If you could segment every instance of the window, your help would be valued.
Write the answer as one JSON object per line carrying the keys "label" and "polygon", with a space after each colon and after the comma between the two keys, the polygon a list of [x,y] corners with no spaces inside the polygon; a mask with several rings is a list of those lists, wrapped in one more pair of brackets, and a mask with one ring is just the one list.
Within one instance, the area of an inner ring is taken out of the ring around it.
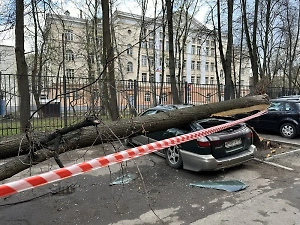
{"label": "window", "polygon": [[210,71],[213,72],[215,71],[215,65],[212,61]]}
{"label": "window", "polygon": [[149,49],[154,49],[155,45],[154,44],[154,40],[153,39],[149,39],[149,47],[148,45]]}
{"label": "window", "polygon": [[151,83],[155,82],[155,79],[154,74],[150,74],[149,77],[149,82]]}
{"label": "window", "polygon": [[201,47],[199,46],[197,46],[197,55],[201,55]]}
{"label": "window", "polygon": [[147,33],[147,28],[146,30],[145,28],[141,30],[141,36],[144,37],[145,37]]}
{"label": "window", "polygon": [[102,37],[97,37],[97,41],[98,47],[102,47],[103,45],[103,41]]}
{"label": "window", "polygon": [[197,61],[197,70],[201,71],[199,70],[201,70],[201,62],[199,61]]}
{"label": "window", "polygon": [[192,97],[190,91],[187,96],[187,101],[190,102],[192,101]]}
{"label": "window", "polygon": [[147,56],[146,55],[142,55],[142,64],[141,62],[142,66],[147,66]]}
{"label": "window", "polygon": [[132,62],[128,62],[127,65],[127,72],[133,72],[133,63]]}
{"label": "window", "polygon": [[184,60],[183,64],[183,68],[186,68],[186,60]]}
{"label": "window", "polygon": [[192,45],[192,49],[191,54],[195,54],[195,45]]}
{"label": "window", "polygon": [[220,78],[223,78],[224,77],[224,73],[222,69],[220,71]]}
{"label": "window", "polygon": [[147,73],[142,73],[142,82],[147,82]]}
{"label": "window", "polygon": [[214,84],[214,78],[212,76],[210,79],[210,84]]}
{"label": "window", "polygon": [[269,105],[268,111],[283,111],[284,105],[284,103],[282,102],[271,102],[270,107]]}
{"label": "window", "polygon": [[144,39],[141,43],[141,48],[146,48],[146,41]]}
{"label": "window", "polygon": [[74,61],[74,55],[72,50],[67,50],[66,53],[65,57],[66,61]]}
{"label": "window", "polygon": [[95,57],[93,53],[89,54],[89,62],[93,64],[94,62],[95,64]]}
{"label": "window", "polygon": [[128,55],[132,55],[133,51],[132,46],[133,45],[129,44],[127,46],[127,53]]}
{"label": "window", "polygon": [[199,84],[201,84],[201,77],[199,75],[196,79],[196,83]]}
{"label": "window", "polygon": [[74,74],[75,76],[74,72],[74,69],[66,69],[66,77],[69,79],[74,79]]}
{"label": "window", "polygon": [[210,45],[210,41],[208,40],[206,40],[206,46],[209,46]]}
{"label": "window", "polygon": [[80,96],[76,88],[67,88],[66,91],[66,97],[67,97],[71,99],[75,100],[80,98]]}
{"label": "window", "polygon": [[160,32],[160,38],[163,38],[163,32]]}
{"label": "window", "polygon": [[128,89],[133,89],[134,87],[134,81],[131,79],[129,79],[128,82]]}
{"label": "window", "polygon": [[200,45],[201,45],[201,39],[199,37],[197,40],[197,44]]}
{"label": "window", "polygon": [[215,48],[211,48],[211,56],[213,56],[214,58],[215,54]]}
{"label": "window", "polygon": [[167,83],[171,83],[170,75],[166,75],[166,81]]}
{"label": "window", "polygon": [[196,43],[196,39],[194,38],[192,38],[192,43],[195,44]]}
{"label": "window", "polygon": [[167,102],[167,94],[166,93],[162,93],[161,98],[161,102]]}
{"label": "window", "polygon": [[149,57],[149,63],[151,67],[154,67],[154,58],[153,57]]}
{"label": "window", "polygon": [[150,92],[146,92],[144,95],[144,101],[146,102],[150,102]]}
{"label": "window", "polygon": [[169,67],[169,59],[168,57],[165,61],[166,67]]}
{"label": "window", "polygon": [[168,51],[169,51],[169,41],[166,41],[166,43],[165,50]]}
{"label": "window", "polygon": [[209,78],[207,77],[205,77],[205,84],[208,84],[209,80]]}
{"label": "window", "polygon": [[208,73],[209,69],[209,62],[206,62],[205,68],[205,72],[206,70]]}
{"label": "window", "polygon": [[215,41],[213,39],[211,42],[211,46],[214,47],[215,45]]}
{"label": "window", "polygon": [[209,56],[209,52],[210,48],[208,47],[206,47],[206,55]]}
{"label": "window", "polygon": [[194,84],[195,82],[195,77],[193,76],[191,76],[191,83]]}
{"label": "window", "polygon": [[69,41],[73,41],[73,31],[69,29],[66,29],[64,32],[65,40]]}
{"label": "window", "polygon": [[191,64],[191,69],[194,70],[195,68],[195,61],[192,61]]}

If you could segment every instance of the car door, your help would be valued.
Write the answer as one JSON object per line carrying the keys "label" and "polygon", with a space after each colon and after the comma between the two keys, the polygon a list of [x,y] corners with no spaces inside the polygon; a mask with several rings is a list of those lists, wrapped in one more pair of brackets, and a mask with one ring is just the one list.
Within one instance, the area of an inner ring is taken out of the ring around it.
{"label": "car door", "polygon": [[[154,132],[148,133],[146,132],[145,134],[134,137],[135,142],[137,142],[142,145],[157,141],[157,140],[161,140],[163,139],[163,135],[164,131],[156,131],[158,132]],[[146,111],[142,114],[139,116],[143,116],[156,114],[164,111],[161,110],[151,109]]]}
{"label": "car door", "polygon": [[285,112],[284,108],[285,110],[284,102],[278,101],[280,102],[274,101],[272,101],[268,109],[268,113],[263,115],[259,117],[259,123],[257,124],[258,128],[264,129],[267,130],[277,131],[278,125],[280,120],[284,114]]}

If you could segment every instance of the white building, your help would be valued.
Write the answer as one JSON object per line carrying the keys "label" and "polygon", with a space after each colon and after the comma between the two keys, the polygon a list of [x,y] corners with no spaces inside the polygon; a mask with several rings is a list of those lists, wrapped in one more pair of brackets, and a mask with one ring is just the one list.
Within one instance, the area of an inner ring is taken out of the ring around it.
{"label": "white building", "polygon": [[15,48],[12,46],[0,45],[0,88],[0,116],[3,115],[16,111],[16,106],[18,101],[17,92],[17,82],[15,78],[17,69],[16,66],[15,52]]}

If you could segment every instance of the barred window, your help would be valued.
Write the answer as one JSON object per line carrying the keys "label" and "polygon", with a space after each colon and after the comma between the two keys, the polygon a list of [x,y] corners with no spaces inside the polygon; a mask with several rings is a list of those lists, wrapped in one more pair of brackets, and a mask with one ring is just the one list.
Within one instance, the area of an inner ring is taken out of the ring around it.
{"label": "barred window", "polygon": [[133,72],[133,63],[132,62],[128,62],[127,65],[127,72]]}
{"label": "barred window", "polygon": [[73,41],[73,30],[67,29],[65,29],[64,32],[65,40],[69,41]]}
{"label": "barred window", "polygon": [[67,50],[66,53],[65,57],[66,61],[74,61],[74,55],[72,50]]}

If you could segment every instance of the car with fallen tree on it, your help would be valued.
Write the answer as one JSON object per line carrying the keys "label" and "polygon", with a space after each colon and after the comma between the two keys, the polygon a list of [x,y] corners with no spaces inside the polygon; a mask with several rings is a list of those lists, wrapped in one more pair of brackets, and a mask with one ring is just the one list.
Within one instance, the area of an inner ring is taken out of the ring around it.
{"label": "car with fallen tree on it", "polygon": [[[177,169],[182,168],[193,171],[213,171],[235,166],[246,162],[252,159],[257,149],[255,145],[253,145],[253,135],[252,131],[244,122],[221,131],[205,136],[177,145],[155,152],[157,154],[165,158],[168,164],[172,167]],[[125,142],[128,145],[143,145],[169,138],[201,130],[215,126],[231,122],[232,119],[220,117],[210,117],[205,119],[197,120],[179,127],[176,127],[165,130],[152,132],[146,132],[142,135],[127,138]],[[138,116],[144,116],[156,114],[187,107],[193,107],[190,105],[161,105],[148,109]]]}

